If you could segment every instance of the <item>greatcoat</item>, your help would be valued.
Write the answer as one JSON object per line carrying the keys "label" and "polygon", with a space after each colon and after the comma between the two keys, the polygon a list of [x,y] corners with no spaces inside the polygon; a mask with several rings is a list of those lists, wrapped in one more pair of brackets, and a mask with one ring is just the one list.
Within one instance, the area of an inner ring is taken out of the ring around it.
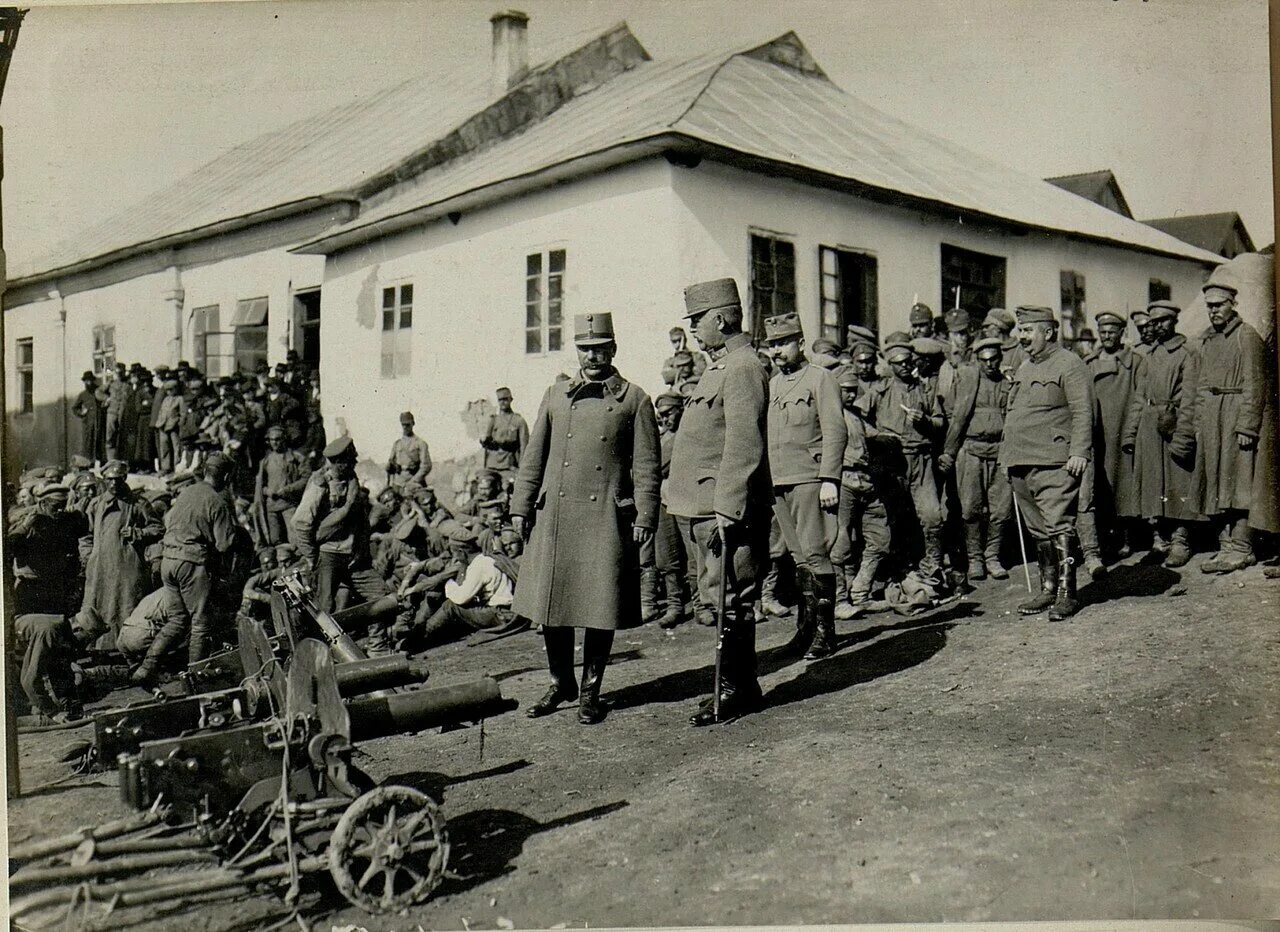
{"label": "greatcoat", "polygon": [[660,490],[660,450],[654,410],[647,393],[615,372],[605,381],[591,381],[580,376],[551,385],[543,396],[516,478],[511,511],[533,525],[515,592],[513,612],[537,624],[610,630],[634,626],[640,623],[640,551],[633,539],[633,526],[656,530]]}
{"label": "greatcoat", "polygon": [[1084,359],[1092,377],[1095,402],[1094,435],[1094,467],[1103,471],[1103,476],[1095,479],[1097,492],[1103,490],[1103,478],[1113,497],[1115,514],[1134,514],[1137,507],[1137,484],[1134,478],[1132,454],[1123,453],[1122,440],[1131,405],[1137,371],[1141,357],[1125,346],[1113,354],[1099,348]]}
{"label": "greatcoat", "polygon": [[[80,543],[89,553],[85,569],[85,588],[81,609],[93,609],[114,635],[140,601],[154,588],[150,566],[144,555],[146,547],[163,536],[164,525],[146,501],[131,495],[125,497],[101,496],[94,500],[88,511],[89,533]],[[121,532],[125,527],[133,530],[133,540],[122,540]]]}
{"label": "greatcoat", "polygon": [[1137,495],[1124,503],[1129,510],[1120,512],[1126,516],[1147,518],[1160,517],[1186,521],[1203,517],[1192,498],[1192,468],[1194,463],[1196,387],[1201,365],[1200,355],[1188,345],[1185,336],[1179,334],[1162,343],[1156,344],[1139,364],[1123,438],[1124,445],[1134,445],[1132,473],[1137,485]]}

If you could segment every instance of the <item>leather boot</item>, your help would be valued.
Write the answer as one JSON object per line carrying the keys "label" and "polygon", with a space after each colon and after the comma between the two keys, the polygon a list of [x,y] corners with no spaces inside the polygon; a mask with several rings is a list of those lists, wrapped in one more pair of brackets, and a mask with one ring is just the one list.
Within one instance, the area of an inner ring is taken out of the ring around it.
{"label": "leather boot", "polygon": [[605,669],[611,649],[614,633],[610,631],[587,629],[584,633],[582,677],[579,698],[578,722],[585,725],[595,724],[603,720],[606,714],[606,707],[600,699],[599,695]]}
{"label": "leather boot", "polygon": [[835,588],[834,597],[834,604],[838,607],[848,602],[848,595],[849,591],[848,584],[850,577],[846,572],[846,568],[838,565],[834,567],[834,584]]}
{"label": "leather boot", "polygon": [[1036,614],[1046,610],[1056,602],[1059,571],[1060,567],[1058,562],[1054,542],[1047,540],[1037,541],[1037,550],[1040,578],[1040,593],[1029,600],[1018,605],[1018,612],[1025,615]]}
{"label": "leather boot", "polygon": [[834,623],[834,598],[836,586],[836,576],[832,574],[813,575],[813,613],[815,617],[817,633],[811,646],[804,656],[805,660],[815,660],[828,656],[836,651],[837,647]]}
{"label": "leather boot", "polygon": [[1101,552],[1096,517],[1091,511],[1079,515],[1077,523],[1077,532],[1082,551],[1084,567],[1091,578],[1095,580],[1103,578],[1106,574],[1106,568],[1101,558]]}
{"label": "leather boot", "polygon": [[983,551],[984,539],[982,523],[981,519],[975,519],[964,522],[964,530],[968,569],[967,576],[970,581],[980,581],[986,578],[987,574]]}
{"label": "leather boot", "polygon": [[640,587],[641,609],[642,622],[647,623],[656,619],[660,616],[658,593],[658,572],[655,566],[646,566],[641,569]]}
{"label": "leather boot", "polygon": [[[764,616],[783,617],[789,614],[788,609],[777,600],[776,593],[779,577],[779,562],[771,559],[768,572],[763,581],[761,595],[761,609]],[[798,577],[801,570],[797,569],[797,587],[799,584]]]}
{"label": "leather boot", "polygon": [[684,580],[680,573],[670,571],[664,574],[666,593],[666,608],[665,612],[659,621],[659,626],[665,629],[675,628],[685,619],[683,586]]}
{"label": "leather boot", "polygon": [[760,709],[762,697],[757,677],[755,646],[755,620],[749,608],[742,609],[740,617],[734,609],[728,608],[725,619],[721,659],[720,715],[716,717],[714,696],[710,696],[700,702],[698,709],[690,718],[690,722],[695,728],[727,722]]}
{"label": "leather boot", "polygon": [[943,567],[943,549],[941,528],[924,530],[924,551],[916,570],[922,580],[936,586],[942,586],[946,580]]}
{"label": "leather boot", "polygon": [[1070,618],[1078,612],[1081,606],[1077,598],[1075,564],[1072,553],[1073,535],[1069,533],[1058,536],[1053,542],[1058,569],[1058,577],[1056,589],[1056,598],[1049,611],[1049,621],[1060,621]]}
{"label": "leather boot", "polygon": [[815,613],[816,601],[815,580],[812,574],[805,568],[797,566],[796,575],[798,594],[796,617],[796,630],[794,636],[781,649],[781,653],[788,656],[802,656],[812,643],[816,630],[817,619]]}
{"label": "leather boot", "polygon": [[561,703],[570,702],[578,698],[578,688],[574,677],[573,662],[574,628],[543,626],[543,636],[552,683],[542,698],[528,709],[526,713],[529,718],[542,717],[555,711]]}
{"label": "leather boot", "polygon": [[1173,531],[1170,537],[1170,546],[1163,565],[1169,568],[1178,568],[1184,566],[1190,561],[1192,554],[1189,542],[1189,528],[1185,525],[1178,525]]}
{"label": "leather boot", "polygon": [[1008,572],[1000,560],[1000,550],[1004,531],[1007,521],[989,521],[985,531],[984,562],[987,573],[993,579],[1002,580],[1008,578]]}

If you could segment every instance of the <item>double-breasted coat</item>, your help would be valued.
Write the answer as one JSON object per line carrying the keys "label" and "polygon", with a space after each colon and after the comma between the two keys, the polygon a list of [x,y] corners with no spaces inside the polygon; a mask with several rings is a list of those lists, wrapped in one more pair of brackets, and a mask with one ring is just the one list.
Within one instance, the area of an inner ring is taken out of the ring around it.
{"label": "double-breasted coat", "polygon": [[590,381],[581,376],[551,385],[543,396],[516,479],[510,511],[533,524],[516,589],[512,611],[536,624],[615,630],[640,623],[640,550],[633,540],[634,526],[656,530],[660,490],[660,450],[654,410],[647,393],[615,372],[605,381]]}
{"label": "double-breasted coat", "polygon": [[1104,480],[1111,493],[1117,514],[1131,514],[1136,502],[1137,484],[1133,477],[1132,454],[1123,453],[1122,440],[1132,401],[1137,369],[1141,358],[1126,347],[1113,354],[1100,349],[1087,356],[1085,362],[1092,376],[1095,401],[1094,436],[1094,468],[1102,471],[1102,478],[1095,480],[1100,491]]}
{"label": "double-breasted coat", "polygon": [[1196,387],[1199,377],[1201,359],[1180,334],[1153,347],[1138,367],[1123,442],[1134,447],[1132,472],[1138,486],[1135,500],[1125,502],[1125,516],[1193,520],[1202,516],[1192,499],[1192,471],[1194,463]]}

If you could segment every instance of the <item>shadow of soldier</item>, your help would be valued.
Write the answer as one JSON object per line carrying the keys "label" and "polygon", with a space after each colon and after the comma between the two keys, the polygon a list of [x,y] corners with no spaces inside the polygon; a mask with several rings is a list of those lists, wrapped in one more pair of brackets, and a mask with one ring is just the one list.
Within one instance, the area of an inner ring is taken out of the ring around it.
{"label": "shadow of soldier", "polygon": [[1103,579],[1091,582],[1080,589],[1079,595],[1082,607],[1127,597],[1149,598],[1165,594],[1182,580],[1182,575],[1172,569],[1142,561],[1114,566]]}

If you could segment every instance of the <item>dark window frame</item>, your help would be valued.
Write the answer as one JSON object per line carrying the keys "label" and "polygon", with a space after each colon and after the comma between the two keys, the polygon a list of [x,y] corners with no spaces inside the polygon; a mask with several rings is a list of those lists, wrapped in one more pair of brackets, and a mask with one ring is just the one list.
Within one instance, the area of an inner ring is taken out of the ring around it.
{"label": "dark window frame", "polygon": [[34,414],[34,337],[26,337],[17,339],[15,343],[15,358],[18,389],[17,393],[19,401],[19,414],[28,415]]}
{"label": "dark window frame", "polygon": [[957,305],[957,286],[959,290],[959,306],[970,313],[970,317],[981,320],[992,307],[1006,307],[1006,290],[1008,278],[1008,257],[985,253],[944,242],[940,244],[939,259],[943,311],[953,310]]}
{"label": "dark window frame", "polygon": [[[819,296],[819,323],[820,335],[842,347],[848,346],[848,326],[857,323],[879,333],[878,278],[878,257],[873,251],[834,246],[820,245],[818,250]],[[844,280],[848,274],[857,274],[861,278],[854,287],[862,292],[862,305],[855,316],[844,303],[851,289]]]}
{"label": "dark window frame", "polygon": [[1087,303],[1086,276],[1080,272],[1064,268],[1060,273],[1060,311],[1059,340],[1065,344],[1073,344],[1087,327]]}
{"label": "dark window frame", "polygon": [[94,373],[100,377],[114,370],[116,360],[115,337],[115,324],[98,324],[93,327],[92,332],[93,345],[92,356]]}
{"label": "dark window frame", "polygon": [[793,240],[779,234],[755,229],[749,231],[749,281],[750,331],[757,342],[764,338],[766,318],[797,312],[796,287],[796,248]]}
{"label": "dark window frame", "polygon": [[406,377],[412,374],[412,338],[415,294],[413,282],[403,281],[384,285],[381,290],[380,311],[381,316],[380,335],[380,376],[385,379]]}
{"label": "dark window frame", "polygon": [[525,255],[525,284],[524,355],[545,355],[562,351],[565,347],[565,277],[567,273],[567,247],[557,247]]}

